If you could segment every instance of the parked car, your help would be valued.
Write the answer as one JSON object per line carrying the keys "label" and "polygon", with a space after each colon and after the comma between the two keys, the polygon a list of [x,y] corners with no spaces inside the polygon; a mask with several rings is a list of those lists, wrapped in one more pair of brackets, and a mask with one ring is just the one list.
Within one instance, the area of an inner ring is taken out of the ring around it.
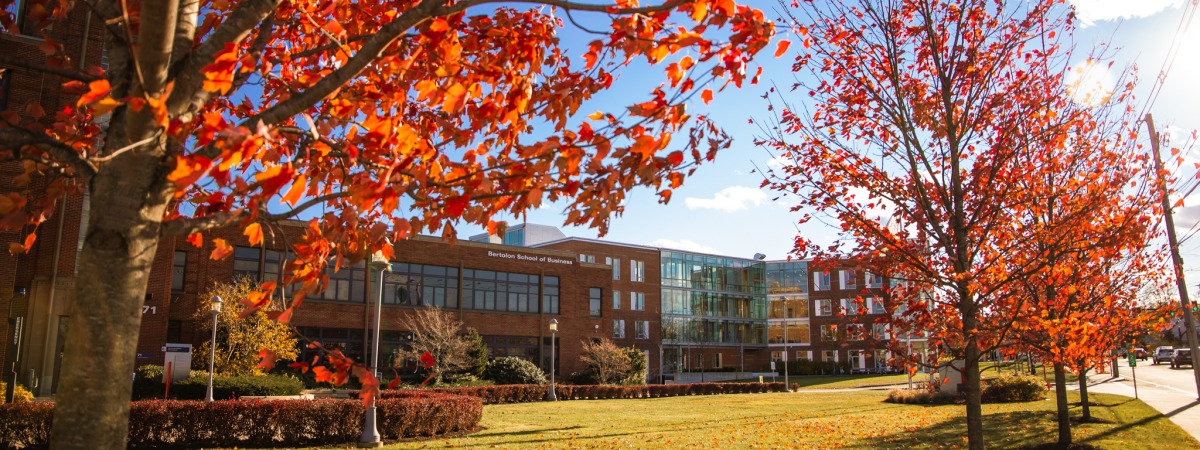
{"label": "parked car", "polygon": [[1186,348],[1182,348],[1173,350],[1173,356],[1171,362],[1171,368],[1180,368],[1184,365],[1193,365],[1192,361],[1191,350]]}
{"label": "parked car", "polygon": [[1163,362],[1170,362],[1173,356],[1174,347],[1170,346],[1161,346],[1156,348],[1153,356],[1153,360],[1155,365],[1159,364]]}
{"label": "parked car", "polygon": [[1144,360],[1148,358],[1148,352],[1143,348],[1134,348],[1133,351],[1135,358],[1139,360]]}

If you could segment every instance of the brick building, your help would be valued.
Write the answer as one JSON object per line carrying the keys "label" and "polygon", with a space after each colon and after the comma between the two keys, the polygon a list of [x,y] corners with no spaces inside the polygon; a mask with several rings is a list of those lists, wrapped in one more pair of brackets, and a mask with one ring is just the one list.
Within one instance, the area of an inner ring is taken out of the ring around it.
{"label": "brick building", "polygon": [[[86,197],[72,194],[57,204],[56,213],[39,227],[39,238],[29,253],[14,256],[7,251],[11,245],[20,245],[29,227],[21,231],[0,231],[0,297],[0,311],[5,311],[7,319],[0,324],[6,342],[0,347],[1,372],[5,380],[10,380],[15,369],[26,384],[40,384],[39,393],[53,391],[53,373],[61,362],[58,357],[59,337],[65,330],[65,322],[59,318],[69,315],[74,283],[75,257],[80,246],[81,223],[85,223],[89,207]],[[86,8],[77,7],[70,11],[66,23],[44,30],[44,35],[34,35],[35,26],[26,17],[27,1],[17,0],[7,9],[17,20],[12,30],[0,30],[0,44],[8,60],[35,66],[57,65],[80,69],[102,63],[104,31],[103,24],[93,18]],[[25,120],[32,120],[31,112],[39,108],[49,116],[67,106],[73,106],[73,98],[62,91],[66,78],[0,62],[0,111],[16,112]],[[0,160],[0,193],[21,192],[33,197],[46,186],[36,181],[29,185],[14,185],[14,177],[23,173],[20,162]],[[46,42],[44,36],[62,45],[62,53],[52,61],[40,47]],[[20,367],[13,366],[19,348],[14,340],[19,336],[24,344],[38,344],[20,354]]]}

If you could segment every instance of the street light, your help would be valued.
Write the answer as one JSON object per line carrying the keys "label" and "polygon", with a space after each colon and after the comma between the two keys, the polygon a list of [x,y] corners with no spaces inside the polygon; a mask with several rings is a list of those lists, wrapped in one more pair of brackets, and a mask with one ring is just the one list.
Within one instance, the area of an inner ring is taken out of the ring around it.
{"label": "street light", "polygon": [[[792,392],[789,381],[788,359],[789,348],[788,343],[790,342],[787,329],[788,321],[785,317],[783,324],[784,331],[783,334],[784,346],[783,357],[784,367],[785,389],[786,392]],[[790,308],[784,308],[788,312],[787,316],[790,317]]]}
{"label": "street light", "polygon": [[551,401],[556,401],[555,382],[555,346],[556,334],[558,327],[558,321],[552,317],[549,322],[549,329],[552,333],[550,359],[550,379],[551,383],[548,398]]}
{"label": "street light", "polygon": [[207,387],[205,401],[208,402],[213,402],[213,378],[215,354],[215,344],[218,321],[218,317],[222,309],[223,304],[222,299],[218,296],[214,295],[210,305],[210,313],[213,318],[212,332],[210,346],[210,352]]}
{"label": "street light", "polygon": [[[384,271],[390,271],[390,263],[381,251],[377,251],[369,258],[368,271],[379,271],[379,278],[377,302],[375,310],[374,330],[372,348],[371,371],[377,377],[379,376],[378,367],[378,360],[380,333],[380,320],[382,303]],[[364,411],[364,427],[358,443],[358,448],[367,448],[382,447],[382,442],[376,424],[376,396],[372,395],[369,407]]]}

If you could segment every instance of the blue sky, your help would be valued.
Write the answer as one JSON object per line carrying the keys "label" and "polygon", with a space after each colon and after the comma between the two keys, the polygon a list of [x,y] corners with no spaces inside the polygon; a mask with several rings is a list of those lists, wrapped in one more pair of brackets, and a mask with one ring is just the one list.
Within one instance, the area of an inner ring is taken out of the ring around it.
{"label": "blue sky", "polygon": [[[835,231],[828,225],[812,222],[799,229],[796,222],[801,213],[789,212],[790,202],[773,200],[776,194],[758,189],[762,177],[753,171],[756,165],[764,168],[772,156],[751,144],[757,130],[748,120],[766,118],[766,101],[761,98],[773,78],[782,86],[791,85],[791,53],[779,59],[771,58],[774,45],[759,56],[765,68],[762,84],[719,93],[707,108],[697,98],[688,112],[712,114],[735,139],[733,147],[719,154],[716,162],[702,167],[675,192],[669,205],[659,205],[653,192],[643,189],[631,193],[623,216],[613,218],[605,240],[745,257],[761,252],[771,259],[786,259],[798,232],[819,242],[831,242]],[[1140,80],[1139,102],[1148,100],[1148,89],[1166,58],[1166,51],[1183,15],[1183,0],[1071,0],[1083,25],[1075,34],[1079,55],[1098,43],[1109,42],[1117,50],[1114,70],[1130,63],[1138,67]],[[1195,106],[1200,104],[1200,92],[1196,87],[1200,72],[1200,24],[1193,24],[1157,97],[1148,110],[1154,114],[1156,127],[1182,135],[1200,127],[1200,117]],[[562,224],[561,206],[549,204],[528,215],[527,222],[558,226]],[[1179,233],[1184,234],[1200,217],[1200,196],[1177,214]],[[1183,244],[1184,258],[1198,261],[1189,272],[1193,289],[1200,278],[1200,237]],[[596,238],[598,231],[584,228],[562,227],[568,236]],[[479,227],[462,226],[459,231],[462,238],[482,232]],[[640,74],[625,72],[624,78],[637,80]],[[757,6],[769,10],[773,3]],[[515,224],[520,220],[503,218]]]}

